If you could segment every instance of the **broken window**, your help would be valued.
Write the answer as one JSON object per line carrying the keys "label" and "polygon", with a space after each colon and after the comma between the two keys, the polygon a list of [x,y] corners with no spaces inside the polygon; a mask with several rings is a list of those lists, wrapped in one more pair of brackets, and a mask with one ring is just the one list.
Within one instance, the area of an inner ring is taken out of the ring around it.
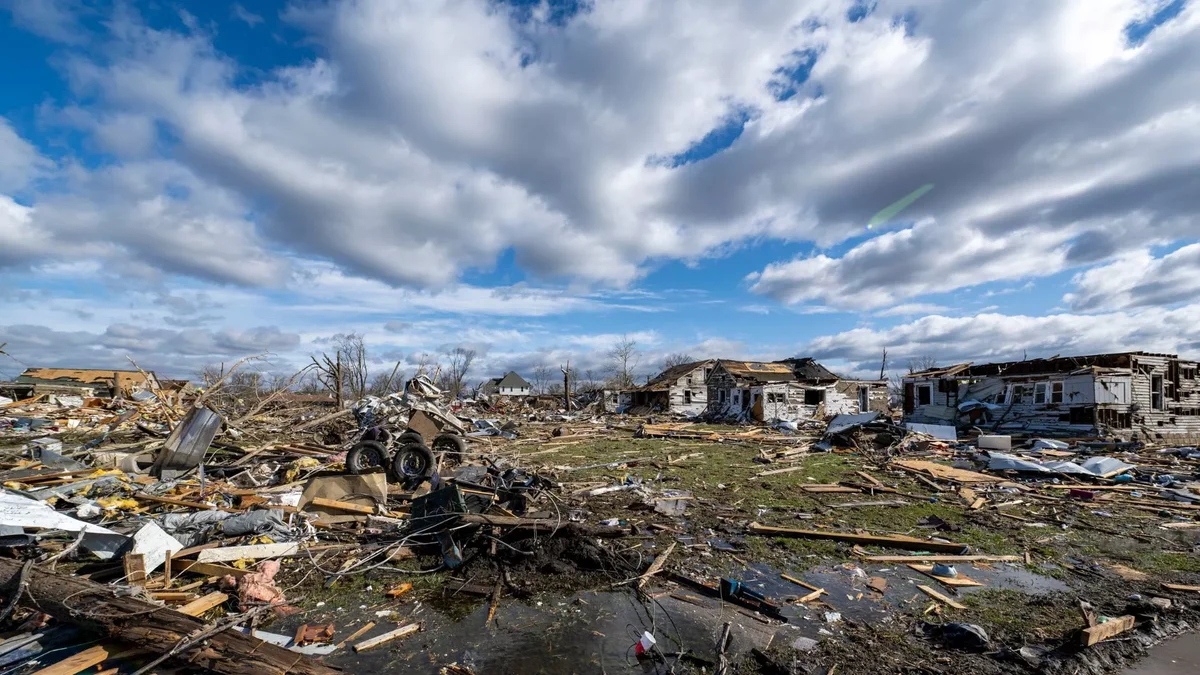
{"label": "broken window", "polygon": [[858,390],[859,406],[861,412],[867,411],[869,408],[869,388],[861,385]]}
{"label": "broken window", "polygon": [[1050,403],[1062,403],[1064,400],[1064,383],[1060,381],[1051,383],[1051,388]]}
{"label": "broken window", "polygon": [[767,394],[767,399],[769,403],[776,403],[781,404],[785,403],[785,394],[781,392],[773,392]]}
{"label": "broken window", "polygon": [[930,405],[932,400],[932,385],[922,385],[922,386],[917,387],[918,405]]}
{"label": "broken window", "polygon": [[805,389],[805,399],[804,401],[805,405],[819,405],[825,401],[825,389]]}
{"label": "broken window", "polygon": [[1163,379],[1163,375],[1151,375],[1151,408],[1154,410],[1164,410]]}
{"label": "broken window", "polygon": [[692,403],[692,390],[684,390],[683,394],[684,404],[687,405]]}
{"label": "broken window", "polygon": [[1034,384],[1034,404],[1043,404],[1047,402],[1047,397],[1048,383],[1044,382],[1039,382]]}

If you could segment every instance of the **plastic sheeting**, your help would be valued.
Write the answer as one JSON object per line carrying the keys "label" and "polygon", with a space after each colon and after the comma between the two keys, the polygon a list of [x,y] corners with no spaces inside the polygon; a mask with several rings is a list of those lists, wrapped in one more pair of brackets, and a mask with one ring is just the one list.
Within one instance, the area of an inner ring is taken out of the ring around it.
{"label": "plastic sheeting", "polygon": [[994,452],[989,454],[988,470],[1003,471],[1007,470],[1036,473],[1080,474],[1081,475],[1104,476],[1129,470],[1135,466],[1110,457],[1093,457],[1080,464],[1072,462],[1050,461],[1041,461],[1023,458],[1008,454]]}

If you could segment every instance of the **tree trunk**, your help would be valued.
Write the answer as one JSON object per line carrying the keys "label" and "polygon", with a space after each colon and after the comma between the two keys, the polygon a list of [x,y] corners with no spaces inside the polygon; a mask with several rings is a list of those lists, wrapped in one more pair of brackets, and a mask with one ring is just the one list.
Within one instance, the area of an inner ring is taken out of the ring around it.
{"label": "tree trunk", "polygon": [[[37,608],[61,622],[73,624],[107,637],[119,639],[158,654],[167,653],[181,640],[206,628],[204,621],[131,597],[116,597],[113,588],[76,577],[48,573],[32,567],[27,578],[27,593],[21,600],[28,603],[31,597]],[[177,659],[220,673],[231,675],[334,675],[340,672],[308,657],[227,628],[180,654]],[[7,596],[15,591],[23,563],[9,559],[0,559],[0,586]]]}

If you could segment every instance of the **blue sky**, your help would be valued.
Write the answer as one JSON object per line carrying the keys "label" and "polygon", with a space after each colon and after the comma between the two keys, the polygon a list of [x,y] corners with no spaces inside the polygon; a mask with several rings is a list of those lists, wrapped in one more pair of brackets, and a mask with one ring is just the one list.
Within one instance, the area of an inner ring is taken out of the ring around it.
{"label": "blue sky", "polygon": [[[1200,74],[1200,10],[1181,0],[965,3],[948,0],[729,3],[701,0],[559,2],[463,0],[116,2],[101,0],[0,0],[0,263],[0,343],[9,343],[0,376],[34,365],[120,366],[128,355],[161,372],[185,377],[204,365],[268,350],[275,371],[300,366],[336,333],[362,332],[381,370],[398,359],[409,372],[459,344],[481,353],[474,377],[571,361],[600,376],[610,346],[623,335],[638,341],[642,374],[655,372],[667,354],[762,359],[812,354],[848,375],[876,372],[885,347],[893,370],[926,355],[945,362],[1136,348],[1188,352],[1200,347],[1197,198],[1200,193]],[[934,187],[880,226],[865,227],[879,211],[926,184]]]}

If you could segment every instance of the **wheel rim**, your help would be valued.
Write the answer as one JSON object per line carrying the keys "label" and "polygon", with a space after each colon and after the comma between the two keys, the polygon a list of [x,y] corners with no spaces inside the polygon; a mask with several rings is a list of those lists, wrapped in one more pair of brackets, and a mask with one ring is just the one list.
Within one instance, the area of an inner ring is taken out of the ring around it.
{"label": "wheel rim", "polygon": [[406,476],[414,476],[423,475],[426,468],[426,463],[425,458],[418,453],[414,452],[405,452],[401,458],[400,463],[401,472]]}
{"label": "wheel rim", "polygon": [[383,466],[383,458],[379,455],[378,451],[373,448],[364,448],[358,455],[356,463],[359,469],[374,468]]}

